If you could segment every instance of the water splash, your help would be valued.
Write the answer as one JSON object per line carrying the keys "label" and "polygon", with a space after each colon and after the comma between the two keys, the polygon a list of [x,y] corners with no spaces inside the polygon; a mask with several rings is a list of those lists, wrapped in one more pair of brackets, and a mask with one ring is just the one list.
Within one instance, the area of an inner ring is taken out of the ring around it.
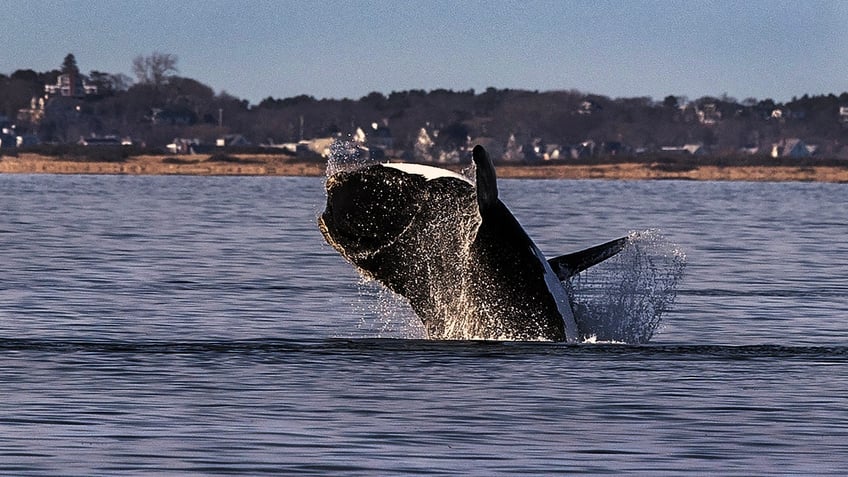
{"label": "water splash", "polygon": [[[662,316],[672,305],[685,268],[685,254],[656,230],[630,233],[628,245],[617,255],[583,272],[563,283],[572,301],[575,318],[585,343],[606,343],[639,344],[648,342],[659,327]],[[364,278],[360,286],[360,295],[366,298],[361,303],[359,329],[377,337],[424,338],[447,340],[533,340],[526,336],[517,338],[497,322],[483,318],[490,315],[478,306],[486,307],[465,296],[468,285],[460,265],[458,272],[439,271],[442,285],[429,290],[438,306],[443,320],[441,327],[434,329],[422,324],[403,297],[394,293],[372,280]],[[455,234],[452,239],[460,243],[469,243],[475,225],[474,220],[467,216],[462,226],[452,228]],[[435,241],[421,247],[430,247],[430,253],[451,253],[439,247],[441,242]],[[461,246],[459,255],[449,257],[461,263],[469,258]],[[453,284],[445,288],[444,283]]]}
{"label": "water splash", "polygon": [[662,314],[670,308],[676,297],[676,291],[684,273],[686,258],[682,250],[654,229],[641,232],[631,232],[627,245],[619,254],[581,273],[564,283],[572,301],[574,313],[584,341],[595,342],[644,343],[652,337],[661,322]]}
{"label": "water splash", "polygon": [[427,339],[426,333],[420,319],[410,308],[404,297],[394,293],[374,280],[362,277],[359,283],[359,301],[355,304],[356,314],[360,316],[358,330],[368,336],[379,338],[414,339]]}
{"label": "water splash", "polygon": [[330,153],[327,164],[326,177],[330,177],[338,172],[355,170],[368,165],[374,163],[367,148],[357,141],[351,140],[337,139],[330,145]]}

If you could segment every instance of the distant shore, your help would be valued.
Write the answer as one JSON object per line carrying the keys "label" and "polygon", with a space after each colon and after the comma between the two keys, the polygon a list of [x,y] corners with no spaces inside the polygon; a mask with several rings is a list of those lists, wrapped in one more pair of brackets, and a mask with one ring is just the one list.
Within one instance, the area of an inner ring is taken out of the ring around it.
{"label": "distant shore", "polygon": [[[213,160],[204,156],[180,156],[154,155],[134,156],[121,161],[98,161],[76,158],[57,158],[21,152],[16,156],[0,156],[0,174],[115,174],[138,175],[213,175],[321,176],[325,175],[325,163],[318,161],[306,161],[278,155],[232,155],[223,160]],[[667,163],[659,162],[623,162],[606,164],[562,164],[514,165],[496,164],[499,177],[508,178],[559,179],[654,180],[765,181],[783,182],[792,181],[808,181],[848,183],[848,162],[844,165],[812,165],[808,163],[798,166],[776,165],[707,165],[690,162]],[[459,166],[448,166],[456,170]]]}

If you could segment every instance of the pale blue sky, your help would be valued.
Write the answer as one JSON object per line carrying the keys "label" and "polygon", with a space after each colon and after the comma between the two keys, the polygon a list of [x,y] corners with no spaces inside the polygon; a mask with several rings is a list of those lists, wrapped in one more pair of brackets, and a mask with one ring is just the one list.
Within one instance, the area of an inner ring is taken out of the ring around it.
{"label": "pale blue sky", "polygon": [[358,98],[372,91],[389,92],[413,89],[484,90],[487,86],[545,90],[574,89],[616,97],[684,95],[693,98],[726,93],[741,100],[747,97],[785,101],[796,95],[848,92],[848,1],[798,0],[702,1],[638,0],[532,1],[347,1],[133,0],[77,1],[0,0],[0,72],[8,74],[21,67],[44,71],[60,67],[65,54],[73,52],[82,71],[96,70],[131,75],[131,62],[134,56],[155,51],[177,54],[180,73],[255,104],[268,95],[279,98],[303,94],[324,98]]}

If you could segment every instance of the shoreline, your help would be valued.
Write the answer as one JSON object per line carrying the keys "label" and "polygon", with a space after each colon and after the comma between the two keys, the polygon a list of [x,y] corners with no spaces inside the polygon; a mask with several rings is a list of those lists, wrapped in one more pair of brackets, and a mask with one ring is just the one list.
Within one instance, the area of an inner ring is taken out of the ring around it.
{"label": "shoreline", "polygon": [[[16,156],[0,156],[0,174],[96,174],[119,175],[200,175],[231,176],[301,176],[324,177],[326,166],[324,162],[299,160],[279,155],[232,155],[234,161],[212,161],[203,156],[178,156],[156,155],[133,156],[123,161],[110,162],[71,158],[56,158],[28,153],[22,153]],[[548,164],[526,165],[496,164],[499,178],[534,179],[668,180],[724,181],[813,182],[848,183],[848,162],[843,166],[818,166],[807,163],[797,166],[776,165],[772,166],[757,165],[723,166],[690,163],[680,164],[624,162],[608,164]],[[448,169],[459,170],[459,165],[447,165]]]}

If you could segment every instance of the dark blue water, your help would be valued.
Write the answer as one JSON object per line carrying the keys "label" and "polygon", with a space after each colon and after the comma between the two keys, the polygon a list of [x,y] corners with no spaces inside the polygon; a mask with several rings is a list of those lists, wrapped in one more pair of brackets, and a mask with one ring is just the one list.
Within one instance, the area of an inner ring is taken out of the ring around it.
{"label": "dark blue water", "polygon": [[675,304],[648,345],[457,342],[426,342],[411,312],[359,277],[322,239],[314,223],[325,199],[320,179],[0,175],[0,474],[5,475],[484,475],[617,474],[662,475],[844,475],[848,457],[848,255],[847,185],[671,182],[501,181],[501,195],[543,250],[551,256],[646,228],[658,228],[686,251],[688,267]]}

